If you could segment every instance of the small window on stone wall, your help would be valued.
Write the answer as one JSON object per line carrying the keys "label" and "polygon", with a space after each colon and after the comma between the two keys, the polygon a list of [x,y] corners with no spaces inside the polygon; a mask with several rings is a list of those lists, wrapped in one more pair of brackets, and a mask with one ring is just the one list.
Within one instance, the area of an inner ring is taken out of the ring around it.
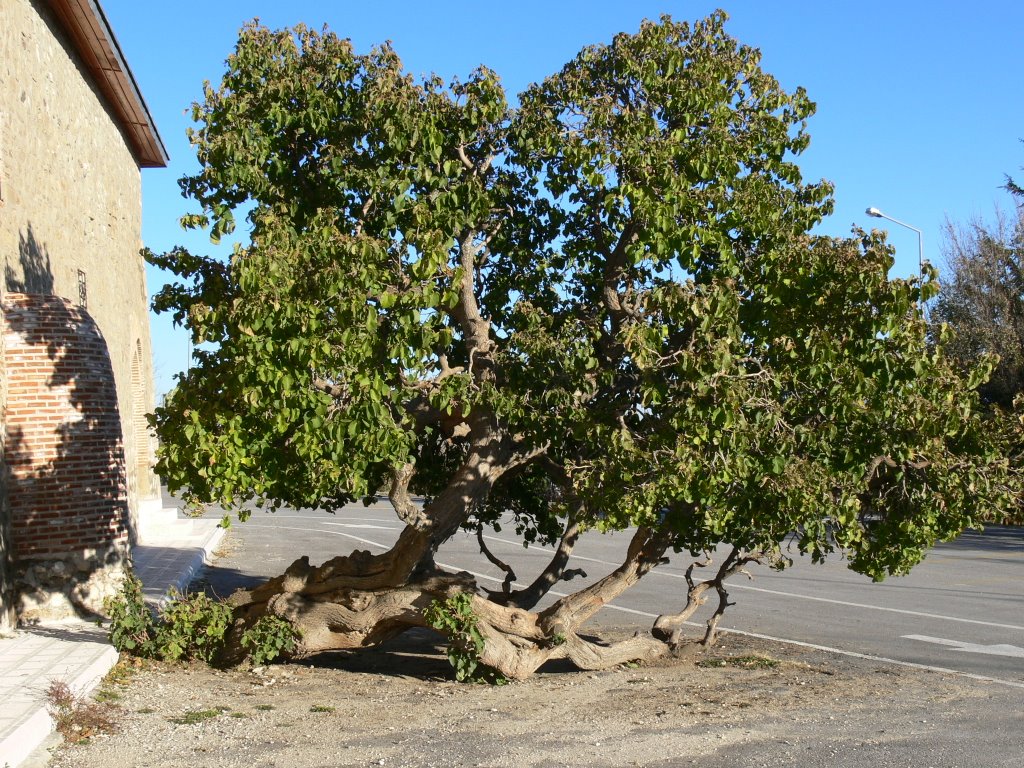
{"label": "small window on stone wall", "polygon": [[87,307],[87,289],[86,274],[82,269],[77,270],[78,284],[78,305],[85,310]]}

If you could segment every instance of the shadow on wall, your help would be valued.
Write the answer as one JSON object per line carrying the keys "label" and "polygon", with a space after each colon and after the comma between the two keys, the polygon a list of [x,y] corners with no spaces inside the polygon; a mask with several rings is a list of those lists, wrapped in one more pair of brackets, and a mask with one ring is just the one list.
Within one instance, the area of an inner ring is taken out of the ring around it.
{"label": "shadow on wall", "polygon": [[19,247],[18,258],[21,269],[16,271],[9,262],[4,265],[6,291],[13,293],[26,293],[50,295],[54,294],[54,278],[49,254],[45,246],[38,241],[30,223],[25,233],[19,233]]}
{"label": "shadow on wall", "polygon": [[102,609],[103,598],[117,589],[128,554],[128,512],[126,471],[114,377],[106,343],[87,310],[52,294],[53,280],[49,255],[28,228],[21,250],[21,279],[8,264],[5,273],[9,293],[4,298],[5,348],[4,367],[7,375],[6,440],[4,455],[7,472],[10,527],[11,570],[19,617],[23,622],[95,613]]}

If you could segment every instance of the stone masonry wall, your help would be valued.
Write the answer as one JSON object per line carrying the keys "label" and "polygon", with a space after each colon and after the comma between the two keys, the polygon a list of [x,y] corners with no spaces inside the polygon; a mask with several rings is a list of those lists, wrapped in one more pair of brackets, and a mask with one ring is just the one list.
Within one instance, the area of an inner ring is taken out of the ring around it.
{"label": "stone masonry wall", "polygon": [[7,293],[3,306],[5,325],[4,339],[8,397],[4,459],[8,471],[11,561],[22,620],[53,618],[71,613],[93,613],[101,611],[103,598],[117,587],[127,552],[128,528],[126,472],[117,399],[105,340],[87,312],[64,299],[48,295]]}
{"label": "stone masonry wall", "polygon": [[[11,293],[54,294],[86,309],[106,341],[114,380],[126,461],[130,513],[134,532],[140,500],[159,499],[159,485],[149,469],[151,446],[139,419],[154,406],[147,294],[141,249],[141,181],[138,166],[122,133],[43,0],[0,0],[0,259],[3,287]],[[143,374],[132,377],[133,358]]]}
{"label": "stone masonry wall", "polygon": [[[6,442],[4,425],[0,423],[0,637],[10,632],[15,628],[17,619],[14,607],[14,598],[12,574],[8,555],[11,548],[10,538],[9,509],[7,501],[7,466],[3,458]],[[3,419],[6,407],[6,377],[2,361],[5,355],[4,332],[5,326],[0,313],[0,419]],[[0,280],[0,308],[5,298],[3,282]],[[0,146],[4,138],[0,135]]]}

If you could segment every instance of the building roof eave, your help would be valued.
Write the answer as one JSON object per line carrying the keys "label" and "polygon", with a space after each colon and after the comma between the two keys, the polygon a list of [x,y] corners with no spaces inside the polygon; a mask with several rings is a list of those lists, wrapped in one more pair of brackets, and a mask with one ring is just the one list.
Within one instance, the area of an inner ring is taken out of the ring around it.
{"label": "building roof eave", "polygon": [[98,0],[49,0],[49,4],[71,41],[97,86],[106,99],[128,140],[139,167],[165,167],[169,161],[169,156],[138,86]]}

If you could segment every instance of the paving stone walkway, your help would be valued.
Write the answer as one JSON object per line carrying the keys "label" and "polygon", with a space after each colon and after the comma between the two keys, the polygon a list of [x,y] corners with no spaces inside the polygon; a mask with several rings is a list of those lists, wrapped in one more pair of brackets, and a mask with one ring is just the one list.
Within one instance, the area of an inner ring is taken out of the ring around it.
{"label": "paving stone walkway", "polygon": [[[90,692],[116,662],[119,654],[108,644],[106,631],[93,623],[77,620],[26,627],[18,630],[10,637],[0,637],[0,768],[15,768],[24,762],[52,732],[53,725],[45,706],[45,693],[52,680],[64,681],[79,694]],[[182,591],[196,577],[224,534],[215,520],[193,520],[179,519],[162,527],[148,544],[133,547],[133,567],[143,584],[145,597],[155,603],[162,601],[171,587]]]}

